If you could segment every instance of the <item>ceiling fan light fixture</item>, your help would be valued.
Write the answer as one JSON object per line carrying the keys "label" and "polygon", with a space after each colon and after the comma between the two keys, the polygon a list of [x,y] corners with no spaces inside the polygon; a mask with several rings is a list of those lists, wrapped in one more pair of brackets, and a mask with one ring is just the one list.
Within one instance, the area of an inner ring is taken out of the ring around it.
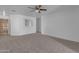
{"label": "ceiling fan light fixture", "polygon": [[36,10],[34,11],[38,13],[39,11],[40,10]]}

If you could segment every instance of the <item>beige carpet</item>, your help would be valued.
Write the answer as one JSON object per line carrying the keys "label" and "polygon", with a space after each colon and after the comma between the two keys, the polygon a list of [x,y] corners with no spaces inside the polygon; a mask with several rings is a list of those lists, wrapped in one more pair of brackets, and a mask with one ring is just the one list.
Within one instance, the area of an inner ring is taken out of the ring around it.
{"label": "beige carpet", "polygon": [[40,33],[33,33],[35,34],[31,34],[22,36],[0,36],[0,52],[4,52],[8,53],[6,52],[15,53],[68,53],[79,52],[79,47],[76,46],[79,46],[79,43],[78,42],[68,41],[65,40],[52,38],[48,36],[39,34]]}

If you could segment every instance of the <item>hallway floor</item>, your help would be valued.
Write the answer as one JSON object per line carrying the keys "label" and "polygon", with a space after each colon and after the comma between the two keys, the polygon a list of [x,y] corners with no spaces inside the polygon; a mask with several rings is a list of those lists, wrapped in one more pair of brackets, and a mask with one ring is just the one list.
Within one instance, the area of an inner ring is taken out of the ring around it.
{"label": "hallway floor", "polygon": [[0,52],[3,52],[8,53],[6,52],[11,53],[70,53],[79,52],[79,42],[76,42],[65,40],[60,39],[52,38],[48,36],[39,34],[40,33],[35,33],[33,34],[26,35],[20,36],[0,36]]}

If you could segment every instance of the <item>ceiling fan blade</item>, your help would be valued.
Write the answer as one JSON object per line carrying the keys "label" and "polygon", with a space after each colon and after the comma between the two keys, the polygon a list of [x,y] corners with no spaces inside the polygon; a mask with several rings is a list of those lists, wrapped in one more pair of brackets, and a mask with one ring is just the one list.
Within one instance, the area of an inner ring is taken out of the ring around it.
{"label": "ceiling fan blade", "polygon": [[27,8],[34,9],[36,8],[29,7]]}
{"label": "ceiling fan blade", "polygon": [[36,10],[30,10],[32,11],[28,11],[27,14],[29,14],[35,11]]}
{"label": "ceiling fan blade", "polygon": [[34,12],[36,10],[32,10],[29,12]]}
{"label": "ceiling fan blade", "polygon": [[47,9],[39,9],[42,11],[47,11]]}

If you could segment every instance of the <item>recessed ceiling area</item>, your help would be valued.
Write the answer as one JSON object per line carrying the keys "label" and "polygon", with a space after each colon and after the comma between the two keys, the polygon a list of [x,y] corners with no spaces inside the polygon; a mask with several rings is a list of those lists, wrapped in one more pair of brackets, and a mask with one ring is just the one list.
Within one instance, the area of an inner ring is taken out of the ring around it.
{"label": "recessed ceiling area", "polygon": [[[4,9],[6,13],[6,15],[16,14],[20,14],[30,16],[35,16],[36,14],[35,10],[30,9],[27,7],[33,7],[34,9],[35,5],[0,5],[0,14],[1,16]],[[45,15],[50,13],[60,7],[59,5],[44,5],[42,6],[48,10],[43,12],[42,11],[41,15]]]}

